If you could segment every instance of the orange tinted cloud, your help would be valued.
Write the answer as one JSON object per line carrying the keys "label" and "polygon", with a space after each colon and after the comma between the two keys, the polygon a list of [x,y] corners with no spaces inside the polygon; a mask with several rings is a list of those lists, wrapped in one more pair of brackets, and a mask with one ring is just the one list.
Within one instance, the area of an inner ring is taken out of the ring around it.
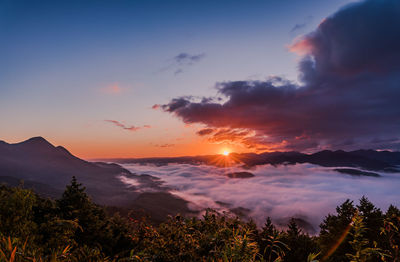
{"label": "orange tinted cloud", "polygon": [[310,39],[304,38],[300,38],[302,39],[297,39],[293,44],[288,47],[290,51],[300,55],[306,55],[312,53],[313,49],[313,43],[308,40]]}
{"label": "orange tinted cloud", "polygon": [[165,143],[167,144],[156,144],[155,147],[165,148],[174,147],[175,145],[176,144],[171,144]]}
{"label": "orange tinted cloud", "polygon": [[113,84],[106,86],[108,87],[102,88],[102,92],[108,94],[119,94],[123,91],[122,90],[119,84],[119,83],[113,83]]}

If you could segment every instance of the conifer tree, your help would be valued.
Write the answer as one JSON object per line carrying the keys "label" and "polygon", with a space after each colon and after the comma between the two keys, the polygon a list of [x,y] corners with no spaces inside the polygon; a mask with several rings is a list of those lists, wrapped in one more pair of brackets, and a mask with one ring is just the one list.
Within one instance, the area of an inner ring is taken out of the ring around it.
{"label": "conifer tree", "polygon": [[76,177],[73,177],[70,185],[67,186],[61,198],[57,202],[57,206],[61,216],[63,219],[75,221],[79,224],[79,228],[75,231],[75,240],[79,245],[90,244],[94,246],[100,246],[108,238],[106,229],[107,227],[107,222],[104,210],[92,202],[85,191],[85,187],[78,183]]}

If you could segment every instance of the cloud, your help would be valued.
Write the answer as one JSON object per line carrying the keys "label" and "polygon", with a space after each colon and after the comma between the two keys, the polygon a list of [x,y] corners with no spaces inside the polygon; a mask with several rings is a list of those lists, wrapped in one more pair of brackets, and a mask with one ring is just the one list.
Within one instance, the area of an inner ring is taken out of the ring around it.
{"label": "cloud", "polygon": [[130,131],[137,131],[144,128],[151,128],[151,126],[149,125],[145,125],[141,127],[131,126],[127,126],[118,121],[114,120],[105,120],[103,121],[111,123],[118,127],[122,128],[122,129]]}
{"label": "cloud", "polygon": [[114,83],[112,84],[111,84],[101,89],[103,93],[110,94],[114,95],[119,94],[122,92],[122,88],[120,87],[119,83]]}
{"label": "cloud", "polygon": [[[295,83],[281,77],[271,77],[264,81],[229,81],[216,84],[218,99],[196,99],[192,97],[178,97],[161,106],[162,110],[173,114],[188,124],[198,123],[214,129],[229,129],[238,134],[247,130],[243,135],[233,135],[232,140],[251,148],[265,148],[273,150],[304,150],[337,149],[374,148],[399,149],[400,111],[398,104],[400,97],[400,2],[396,0],[370,0],[349,5],[323,20],[316,30],[298,39],[290,46],[290,50],[303,56],[298,64],[300,83]],[[218,140],[217,131],[211,139]]]}
{"label": "cloud", "polygon": [[175,62],[181,65],[190,65],[194,63],[196,63],[203,59],[205,56],[204,52],[196,55],[193,55],[186,53],[183,52],[175,56],[173,59]]}
{"label": "cloud", "polygon": [[304,30],[313,19],[313,17],[311,16],[307,16],[304,20],[304,22],[298,23],[294,25],[290,31],[291,35],[292,34],[298,33]]}
{"label": "cloud", "polygon": [[203,136],[208,135],[214,132],[215,130],[211,128],[204,128],[206,129],[202,129],[196,132],[199,136]]}
{"label": "cloud", "polygon": [[174,72],[174,75],[176,75],[184,72],[183,71],[182,69],[178,69]]}
{"label": "cloud", "polygon": [[[258,166],[250,170],[244,170],[239,167],[224,168],[204,165],[172,164],[161,166],[130,164],[124,164],[124,167],[137,174],[147,174],[160,178],[164,186],[169,187],[172,193],[190,202],[190,207],[195,210],[201,210],[210,207],[220,211],[241,207],[249,209],[249,216],[253,217],[260,227],[268,216],[272,217],[273,221],[277,222],[282,219],[293,216],[303,218],[313,225],[314,229],[318,230],[318,226],[326,214],[335,212],[335,207],[340,204],[348,198],[356,201],[365,195],[379,207],[385,210],[389,204],[400,205],[399,196],[400,177],[396,174],[382,173],[382,177],[354,177],[338,173],[329,168],[315,166],[310,164],[284,165],[275,167],[270,165]],[[254,178],[242,179],[231,179],[227,177],[226,172],[247,171],[254,174]],[[123,181],[127,183],[138,183],[135,179]]]}
{"label": "cloud", "polygon": [[400,51],[398,47],[400,43],[400,2],[395,0],[387,0],[385,1],[373,0],[352,4],[341,10],[330,17],[324,19],[317,29],[292,45],[293,51],[304,51],[314,58],[315,62],[315,71],[323,76],[327,74],[345,76],[352,76],[365,73],[379,74],[383,74],[399,70],[400,62],[399,63]]}
{"label": "cloud", "polygon": [[221,143],[233,143],[239,141],[243,142],[244,139],[250,135],[252,135],[250,131],[246,129],[218,129],[209,140],[210,142]]}
{"label": "cloud", "polygon": [[165,143],[167,144],[156,144],[154,145],[155,147],[166,148],[174,147],[175,145],[176,144],[171,144]]}
{"label": "cloud", "polygon": [[205,53],[193,54],[191,54],[184,52],[178,54],[172,58],[168,60],[169,64],[169,65],[161,69],[160,71],[168,71],[172,70],[174,72],[174,76],[182,73],[185,71],[184,69],[195,64],[196,64],[205,58]]}
{"label": "cloud", "polygon": [[301,23],[299,24],[295,24],[295,26],[293,26],[293,28],[289,31],[292,33],[293,33],[304,28],[306,25],[306,23]]}

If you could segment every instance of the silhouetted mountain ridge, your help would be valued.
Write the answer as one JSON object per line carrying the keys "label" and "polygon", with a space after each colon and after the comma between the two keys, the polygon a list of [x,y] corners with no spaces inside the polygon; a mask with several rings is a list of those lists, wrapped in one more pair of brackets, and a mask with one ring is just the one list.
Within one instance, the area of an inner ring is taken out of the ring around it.
{"label": "silhouetted mountain ridge", "polygon": [[245,167],[249,167],[268,164],[274,165],[291,164],[299,164],[308,163],[328,167],[350,167],[376,171],[395,172],[399,171],[397,166],[400,166],[400,152],[365,150],[348,151],[338,150],[336,151],[326,150],[311,154],[307,154],[295,151],[283,152],[266,152],[258,154],[254,153],[232,153],[228,156],[218,155],[190,156],[179,157],[153,158],[121,159],[113,159],[113,162],[125,164],[132,163],[147,164],[164,165],[170,163],[195,164],[203,164],[221,166],[225,166],[231,163],[241,164]]}
{"label": "silhouetted mountain ridge", "polygon": [[107,198],[101,196],[108,195],[101,192],[107,189],[107,185],[124,186],[121,182],[115,178],[116,175],[130,172],[118,165],[98,164],[85,161],[74,156],[67,150],[63,146],[55,147],[45,139],[41,137],[35,137],[19,143],[9,144],[4,142],[0,144],[0,175],[6,177],[13,177],[20,180],[29,181],[34,181],[38,183],[44,183],[61,192],[70,181],[72,176],[76,176],[79,180],[87,185],[88,190],[98,202],[107,203],[109,202]]}
{"label": "silhouetted mountain ridge", "polygon": [[[148,175],[133,174],[116,163],[89,162],[74,156],[65,148],[61,146],[54,146],[42,137],[34,137],[22,142],[10,144],[0,140],[0,182],[13,186],[18,186],[22,180],[25,187],[34,189],[37,193],[49,197],[60,197],[65,188],[73,176],[77,177],[78,181],[84,184],[87,192],[97,204],[115,207],[118,211],[125,212],[129,207],[150,214],[153,222],[159,222],[165,220],[168,215],[191,213],[187,206],[188,202],[173,195],[158,181],[150,179]],[[129,187],[120,180],[119,176],[128,176],[136,179],[138,186]],[[141,192],[141,187],[157,189],[157,192]],[[163,203],[164,208],[160,209],[156,203]]]}

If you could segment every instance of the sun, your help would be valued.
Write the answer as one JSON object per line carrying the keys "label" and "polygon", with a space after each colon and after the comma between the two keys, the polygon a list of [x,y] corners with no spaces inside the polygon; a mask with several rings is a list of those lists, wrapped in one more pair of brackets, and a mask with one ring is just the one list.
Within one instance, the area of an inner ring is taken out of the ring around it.
{"label": "sun", "polygon": [[227,156],[231,153],[229,151],[225,150],[224,150],[222,154],[225,156]]}

